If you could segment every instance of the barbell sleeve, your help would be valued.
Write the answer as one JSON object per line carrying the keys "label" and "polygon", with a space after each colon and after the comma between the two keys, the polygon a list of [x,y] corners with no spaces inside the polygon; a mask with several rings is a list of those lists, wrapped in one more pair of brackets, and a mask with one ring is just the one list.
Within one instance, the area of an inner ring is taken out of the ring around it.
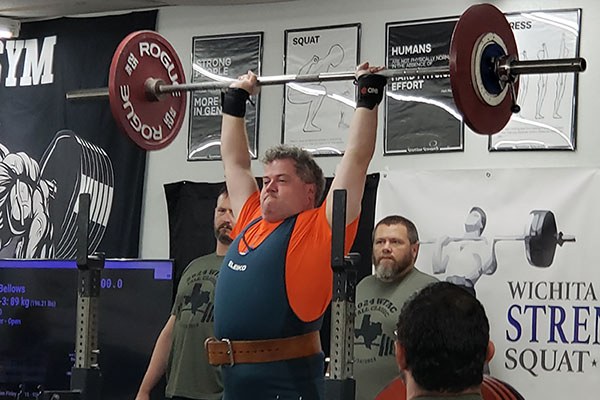
{"label": "barbell sleeve", "polygon": [[85,100],[104,99],[109,97],[109,91],[108,86],[104,88],[90,89],[86,89],[71,91],[66,93],[66,100]]}
{"label": "barbell sleeve", "polygon": [[532,60],[515,60],[509,63],[509,67],[510,73],[514,75],[543,74],[558,73],[574,73],[586,71],[587,64],[585,58],[566,58],[564,59]]}
{"label": "barbell sleeve", "polygon": [[576,237],[573,235],[566,235],[561,232],[559,232],[557,236],[557,243],[560,247],[561,246],[566,242],[576,242]]}

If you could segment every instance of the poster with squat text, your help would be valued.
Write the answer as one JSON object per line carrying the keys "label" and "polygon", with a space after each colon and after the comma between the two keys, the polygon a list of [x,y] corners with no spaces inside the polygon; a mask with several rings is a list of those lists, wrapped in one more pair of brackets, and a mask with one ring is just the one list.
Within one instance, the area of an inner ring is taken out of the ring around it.
{"label": "poster with squat text", "polygon": [[[297,81],[286,84],[284,90],[284,108],[282,142],[303,148],[315,155],[325,156],[330,155],[342,155],[345,149],[351,117],[355,108],[355,87],[351,79],[323,82],[303,82]],[[301,29],[285,30],[285,74],[304,75],[317,75],[330,73],[354,71],[359,61],[360,23],[347,25]]]}

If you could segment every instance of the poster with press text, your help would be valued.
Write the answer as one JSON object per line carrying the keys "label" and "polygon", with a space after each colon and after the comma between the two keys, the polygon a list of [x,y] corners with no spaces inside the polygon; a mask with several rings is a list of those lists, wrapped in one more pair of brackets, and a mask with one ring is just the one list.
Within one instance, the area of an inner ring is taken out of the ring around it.
{"label": "poster with press text", "polygon": [[[192,82],[227,82],[237,78],[251,70],[259,76],[261,69],[263,32],[194,37],[192,41]],[[188,160],[217,160],[221,158],[220,149],[221,112],[221,90],[211,90],[209,91],[192,91],[190,97],[190,104],[188,146]],[[260,100],[260,94],[251,97],[246,108],[246,125],[251,158],[257,158],[258,138],[258,120]]]}
{"label": "poster with press text", "polygon": [[[544,74],[524,74],[519,76],[519,84],[517,103],[520,107],[520,111],[512,116],[506,127],[489,139],[489,149],[493,151],[500,150],[574,150],[576,134],[576,107],[578,74],[561,72]],[[579,57],[580,26],[581,9],[562,10],[510,13],[506,15],[514,33],[518,49],[518,59],[523,61],[574,58]]]}

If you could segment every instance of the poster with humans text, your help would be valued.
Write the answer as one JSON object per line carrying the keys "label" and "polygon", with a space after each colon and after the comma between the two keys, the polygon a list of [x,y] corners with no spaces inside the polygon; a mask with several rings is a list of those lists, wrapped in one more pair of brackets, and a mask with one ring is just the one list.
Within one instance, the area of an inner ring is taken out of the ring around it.
{"label": "poster with humans text", "polygon": [[[578,75],[574,73],[563,73],[520,75],[517,103],[520,107],[520,112],[513,115],[505,128],[489,138],[489,150],[575,150],[576,112],[577,89]],[[511,25],[517,45],[519,60],[537,60],[571,58],[579,58],[580,25],[581,9],[569,10],[510,13],[505,16]]]}
{"label": "poster with humans text", "polygon": [[[233,80],[251,70],[260,76],[262,54],[263,32],[194,37],[192,41],[192,75],[191,82],[209,82],[213,81],[224,82]],[[220,89],[209,91],[192,91],[190,95],[189,131],[188,140],[188,160],[215,160],[221,158],[220,146],[222,111]],[[251,158],[257,158],[258,122],[260,94],[251,97],[247,104],[245,117]]]}
{"label": "poster with humans text", "polygon": [[[448,74],[432,74],[421,76],[399,76],[389,79],[386,94],[386,106],[384,132],[384,155],[426,153],[463,150],[464,123],[454,103]],[[388,69],[419,69],[445,67],[449,66],[449,57],[450,39],[457,19],[456,18],[391,23],[386,23],[386,64]]]}
{"label": "poster with humans text", "polygon": [[527,399],[596,399],[600,386],[600,258],[598,250],[600,239],[600,224],[589,222],[600,220],[600,170],[596,168],[550,168],[510,169],[485,170],[391,171],[383,174],[378,187],[375,221],[391,214],[404,215],[416,224],[421,242],[416,263],[418,269],[439,279],[473,287],[477,297],[485,307],[490,324],[490,334],[496,350],[490,365],[490,374],[512,385]]}
{"label": "poster with humans text", "polygon": [[[355,106],[355,87],[351,79],[323,82],[292,82],[285,85],[284,94],[283,143],[303,148],[315,155],[341,155],[345,151],[348,130]],[[359,61],[360,23],[348,25],[302,29],[285,30],[285,74],[304,75],[316,75],[329,73],[354,71]]]}

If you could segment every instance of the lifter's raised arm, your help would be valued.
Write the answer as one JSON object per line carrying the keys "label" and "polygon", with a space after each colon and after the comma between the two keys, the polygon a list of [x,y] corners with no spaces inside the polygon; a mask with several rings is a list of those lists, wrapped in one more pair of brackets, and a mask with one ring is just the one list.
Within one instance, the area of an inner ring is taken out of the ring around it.
{"label": "lifter's raised arm", "polygon": [[259,189],[251,169],[251,162],[248,147],[248,141],[244,116],[248,96],[258,93],[257,79],[256,75],[249,71],[248,74],[242,76],[236,81],[231,84],[229,89],[224,94],[222,105],[221,151],[226,183],[234,215],[239,215],[243,205],[250,195]]}
{"label": "lifter's raised arm", "polygon": [[347,205],[346,220],[347,224],[357,218],[360,213],[362,199],[368,167],[373,156],[376,140],[378,116],[378,105],[382,99],[385,89],[386,77],[376,74],[384,67],[371,67],[367,61],[357,67],[356,75],[358,88],[357,105],[351,122],[346,149],[342,158],[336,170],[334,179],[327,197],[326,211],[328,220],[331,226],[333,191],[337,189],[345,189],[347,193]]}

